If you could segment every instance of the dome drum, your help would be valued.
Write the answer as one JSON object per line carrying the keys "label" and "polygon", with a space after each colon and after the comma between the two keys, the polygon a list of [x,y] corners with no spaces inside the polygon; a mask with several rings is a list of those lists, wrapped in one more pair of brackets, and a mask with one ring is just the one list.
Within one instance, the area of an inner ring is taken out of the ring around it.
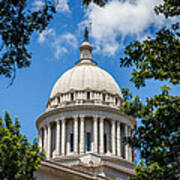
{"label": "dome drum", "polygon": [[62,107],[68,105],[74,105],[72,104],[78,105],[89,104],[109,106],[117,108],[121,105],[122,101],[121,97],[118,96],[120,95],[113,95],[109,93],[106,91],[93,91],[89,89],[87,89],[83,91],[75,91],[71,90],[70,92],[66,93],[59,93],[54,96],[54,97],[49,99],[47,105],[47,111],[58,107]]}
{"label": "dome drum", "polygon": [[97,109],[97,110],[91,113],[90,111],[75,111],[69,114],[69,116],[66,115],[58,118],[58,119],[52,117],[50,121],[47,121],[49,118],[44,119],[44,121],[40,123],[39,130],[41,138],[41,146],[47,154],[47,158],[54,159],[60,158],[64,156],[70,156],[69,158],[74,156],[77,158],[83,155],[91,153],[95,154],[99,156],[104,156],[117,158],[124,159],[132,163],[134,160],[133,153],[132,149],[123,143],[123,136],[131,136],[133,130],[133,126],[131,122],[127,123],[124,117],[119,116],[120,120],[113,119],[109,116],[107,118],[107,113]]}

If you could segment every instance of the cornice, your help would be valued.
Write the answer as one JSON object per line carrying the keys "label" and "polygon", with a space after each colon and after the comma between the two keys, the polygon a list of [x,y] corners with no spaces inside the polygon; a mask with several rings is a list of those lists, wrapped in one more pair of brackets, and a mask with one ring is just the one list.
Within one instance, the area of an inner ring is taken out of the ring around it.
{"label": "cornice", "polygon": [[93,110],[91,111],[95,110],[95,111],[99,110],[101,111],[113,113],[124,117],[130,120],[134,126],[135,128],[136,126],[136,120],[132,117],[127,115],[121,111],[117,109],[111,107],[107,107],[98,105],[71,105],[73,106],[63,107],[51,110],[42,114],[43,115],[40,115],[36,121],[36,126],[38,130],[39,128],[39,123],[44,119],[53,115],[55,115],[59,113],[65,112],[69,112],[83,110]]}

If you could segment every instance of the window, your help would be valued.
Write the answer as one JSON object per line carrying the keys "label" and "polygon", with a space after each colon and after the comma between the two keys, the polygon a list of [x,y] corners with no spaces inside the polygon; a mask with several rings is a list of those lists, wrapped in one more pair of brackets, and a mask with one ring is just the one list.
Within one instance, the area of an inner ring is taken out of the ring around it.
{"label": "window", "polygon": [[59,104],[60,102],[60,97],[57,97],[57,100]]}
{"label": "window", "polygon": [[87,151],[90,151],[91,149],[91,133],[87,133]]}
{"label": "window", "polygon": [[116,96],[115,101],[116,106],[118,103],[118,98]]}
{"label": "window", "polygon": [[71,101],[74,101],[74,95],[75,94],[71,93]]}
{"label": "window", "polygon": [[104,95],[103,93],[103,101],[105,101],[106,97],[105,93]]}
{"label": "window", "polygon": [[74,150],[74,136],[72,132],[70,135],[70,151],[73,152]]}
{"label": "window", "polygon": [[90,92],[87,92],[87,100],[90,100]]}
{"label": "window", "polygon": [[107,153],[107,136],[108,135],[104,134],[104,152]]}

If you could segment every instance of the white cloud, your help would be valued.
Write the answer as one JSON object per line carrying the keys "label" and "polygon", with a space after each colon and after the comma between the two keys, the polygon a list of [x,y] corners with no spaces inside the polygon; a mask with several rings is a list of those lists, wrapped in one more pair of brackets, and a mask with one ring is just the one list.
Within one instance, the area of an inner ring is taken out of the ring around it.
{"label": "white cloud", "polygon": [[52,44],[52,45],[55,49],[55,56],[57,60],[61,55],[68,53],[68,51],[72,49],[76,49],[77,48],[77,44],[78,44],[76,37],[72,34],[70,33],[66,33],[61,35],[60,35],[55,38],[53,43]]}
{"label": "white cloud", "polygon": [[[68,0],[53,0],[56,8],[57,12],[63,13],[64,12],[70,13],[70,9],[68,4]],[[42,8],[44,6],[45,2],[46,1],[40,0],[35,0],[32,4],[32,9],[34,10],[38,10]]]}
{"label": "white cloud", "polygon": [[77,49],[78,42],[75,36],[72,34],[68,32],[61,35],[56,35],[56,33],[54,29],[50,28],[46,30],[39,34],[39,36],[37,40],[40,44],[47,42],[49,43],[47,45],[54,49],[55,50],[54,55],[57,58],[55,59],[59,59],[59,57],[67,53],[73,49]]}
{"label": "white cloud", "polygon": [[69,12],[70,14],[70,9],[68,5],[68,0],[57,0],[56,4],[57,2],[56,8],[57,12]]}
{"label": "white cloud", "polygon": [[50,28],[43,31],[43,32],[39,34],[38,41],[40,43],[44,43],[48,35],[50,37],[51,36],[55,36],[55,32],[54,29]]}
{"label": "white cloud", "polygon": [[96,47],[99,51],[99,49],[108,55],[114,55],[122,44],[125,37],[128,36],[133,36],[140,39],[144,37],[145,33],[149,33],[148,30],[152,25],[157,26],[164,24],[164,17],[160,16],[156,16],[154,10],[155,5],[159,4],[162,0],[136,0],[134,1],[130,0],[122,1],[116,0],[112,0],[104,7],[100,7],[92,3],[86,11],[86,15],[87,19],[80,24],[91,23],[91,34],[95,41]]}

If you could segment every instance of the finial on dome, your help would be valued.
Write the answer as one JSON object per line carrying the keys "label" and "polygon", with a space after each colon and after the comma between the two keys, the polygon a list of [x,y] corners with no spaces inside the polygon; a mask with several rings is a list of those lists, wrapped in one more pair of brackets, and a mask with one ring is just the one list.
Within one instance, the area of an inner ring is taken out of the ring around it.
{"label": "finial on dome", "polygon": [[89,37],[89,33],[87,25],[85,28],[84,37],[84,41],[87,41],[88,42]]}
{"label": "finial on dome", "polygon": [[89,42],[88,40],[89,38],[89,33],[87,25],[85,28],[84,35],[84,40],[81,45],[80,48],[81,55],[80,56],[80,62],[91,62],[91,63],[93,62],[92,57],[92,53],[91,55],[93,48]]}

